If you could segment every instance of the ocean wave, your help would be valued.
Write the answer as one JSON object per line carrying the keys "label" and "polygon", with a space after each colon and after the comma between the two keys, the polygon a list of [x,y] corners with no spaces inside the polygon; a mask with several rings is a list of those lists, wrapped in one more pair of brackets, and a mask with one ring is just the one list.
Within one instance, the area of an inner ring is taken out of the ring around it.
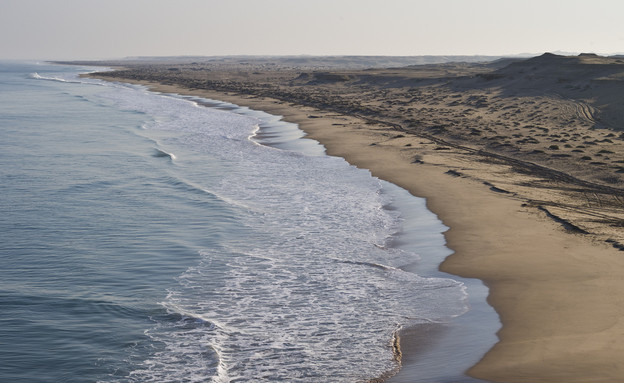
{"label": "ocean wave", "polygon": [[[119,85],[97,79],[86,78],[80,77],[79,73],[73,72],[54,72],[57,74],[55,76],[47,75],[43,75],[38,72],[33,72],[28,75],[28,78],[38,80],[48,81],[72,84],[84,84],[100,86],[106,87],[119,86]],[[138,88],[140,86],[129,85],[127,87]]]}
{"label": "ocean wave", "polygon": [[50,81],[54,81],[68,83],[82,83],[81,81],[75,80],[71,80],[64,78],[59,77],[43,76],[38,73],[39,72],[33,72],[35,73],[31,73],[29,77],[33,79]]}
{"label": "ocean wave", "polygon": [[158,158],[162,158],[164,157],[168,158],[172,161],[174,161],[176,158],[175,154],[167,152],[161,149],[156,148],[155,147],[153,156]]}
{"label": "ocean wave", "polygon": [[206,382],[224,383],[229,381],[224,368],[217,348],[211,344],[214,337],[214,324],[187,311],[181,312],[176,308],[170,305],[167,309],[166,314],[152,317],[156,325],[144,332],[149,342],[137,345],[129,359],[133,366],[127,377],[130,382]]}
{"label": "ocean wave", "polygon": [[[203,340],[216,350],[227,375],[233,380],[267,382],[281,381],[298,382],[331,381],[346,382],[373,376],[395,368],[393,351],[389,344],[398,325],[410,325],[421,323],[443,322],[464,312],[463,304],[456,306],[466,297],[462,284],[448,279],[424,278],[373,262],[339,262],[344,265],[329,266],[323,250],[308,252],[304,262],[286,256],[293,248],[287,244],[285,249],[265,248],[243,252],[230,249],[225,262],[220,251],[203,250],[200,265],[191,268],[180,277],[180,288],[172,290],[164,305],[183,315],[219,325],[210,327],[211,336]],[[169,360],[168,369],[179,369],[176,360]],[[167,344],[180,342],[176,339],[160,338]],[[363,265],[366,269],[354,268],[354,264]]]}
{"label": "ocean wave", "polygon": [[254,209],[242,202],[229,197],[227,195],[221,194],[215,190],[211,190],[206,187],[183,178],[168,176],[166,179],[170,185],[179,189],[185,192],[189,192],[204,197],[208,196],[216,201],[222,202],[229,206],[242,209],[246,211],[251,211]]}

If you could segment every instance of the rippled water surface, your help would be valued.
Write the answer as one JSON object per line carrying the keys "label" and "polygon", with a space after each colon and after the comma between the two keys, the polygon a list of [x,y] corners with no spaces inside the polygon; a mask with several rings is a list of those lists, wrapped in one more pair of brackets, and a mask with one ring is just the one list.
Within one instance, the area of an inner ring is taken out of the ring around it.
{"label": "rippled water surface", "polygon": [[2,203],[0,217],[0,376],[3,381],[253,382],[352,382],[374,377],[396,368],[391,345],[394,332],[401,326],[446,321],[468,310],[464,283],[443,276],[427,277],[405,270],[423,257],[448,254],[441,241],[441,227],[420,202],[416,208],[422,210],[419,243],[401,247],[390,247],[404,220],[392,206],[393,197],[388,185],[338,158],[326,156],[315,142],[292,144],[289,150],[261,145],[254,135],[261,125],[265,141],[274,140],[270,129],[281,130],[275,117],[252,111],[235,113],[199,105],[195,99],[150,93],[142,88],[77,78],[84,69],[41,64],[3,63],[0,73],[0,163]]}

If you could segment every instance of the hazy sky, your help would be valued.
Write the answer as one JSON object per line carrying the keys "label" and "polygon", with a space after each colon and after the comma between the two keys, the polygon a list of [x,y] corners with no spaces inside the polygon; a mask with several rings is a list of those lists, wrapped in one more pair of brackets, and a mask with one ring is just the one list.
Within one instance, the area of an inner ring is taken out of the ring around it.
{"label": "hazy sky", "polygon": [[0,59],[89,59],[147,55],[222,55],[243,54],[300,55],[450,55],[538,53],[555,51],[609,53],[624,52],[624,1],[618,0],[300,0],[0,0]]}

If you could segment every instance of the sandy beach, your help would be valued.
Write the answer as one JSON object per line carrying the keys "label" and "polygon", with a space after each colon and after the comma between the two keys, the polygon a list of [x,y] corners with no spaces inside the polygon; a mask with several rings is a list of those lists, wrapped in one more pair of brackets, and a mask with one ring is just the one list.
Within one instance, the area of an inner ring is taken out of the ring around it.
{"label": "sandy beach", "polygon": [[467,374],[491,382],[612,382],[624,379],[624,294],[624,229],[624,109],[622,105],[624,70],[623,60],[589,55],[574,57],[546,55],[525,61],[500,61],[488,64],[441,64],[394,69],[336,70],[284,67],[268,69],[259,65],[196,63],[124,66],[128,69],[98,76],[105,79],[146,84],[155,91],[193,95],[225,101],[282,116],[287,121],[296,123],[312,138],[324,144],[328,154],[343,157],[353,165],[370,170],[373,175],[409,190],[413,195],[426,198],[428,206],[451,229],[445,234],[449,246],[454,252],[441,266],[440,270],[464,277],[482,279],[490,289],[488,300],[500,316],[503,327],[497,334],[500,340]]}

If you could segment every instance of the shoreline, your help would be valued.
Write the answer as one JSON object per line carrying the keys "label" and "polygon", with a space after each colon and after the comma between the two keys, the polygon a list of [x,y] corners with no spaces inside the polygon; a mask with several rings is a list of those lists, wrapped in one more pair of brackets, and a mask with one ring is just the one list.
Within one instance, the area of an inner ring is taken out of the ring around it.
{"label": "shoreline", "polygon": [[[399,210],[406,226],[395,234],[391,247],[419,255],[423,258],[411,264],[405,265],[404,270],[428,278],[449,278],[462,283],[467,293],[468,311],[458,317],[440,323],[424,323],[403,326],[394,332],[391,343],[396,364],[396,368],[366,382],[369,383],[407,383],[439,381],[449,381],[467,383],[476,383],[484,381],[468,377],[464,372],[471,366],[496,343],[494,330],[500,327],[498,316],[486,301],[487,289],[480,280],[464,278],[439,271],[438,267],[451,251],[447,248],[443,235],[447,229],[432,212],[422,213],[424,199],[416,197],[398,186],[383,180],[383,193],[392,196],[390,208]],[[283,120],[280,116],[218,100],[187,96],[175,92],[175,95],[189,99],[207,107],[231,112],[260,119],[260,125],[251,138],[263,145],[304,153],[311,156],[326,155],[324,147],[315,140],[308,138],[298,125]]]}
{"label": "shoreline", "polygon": [[[405,152],[406,144],[417,146],[426,140],[419,137],[401,136],[391,127],[378,125],[353,117],[307,107],[290,105],[281,101],[203,90],[194,90],[139,81],[156,91],[217,99],[283,116],[284,120],[297,123],[302,130],[325,146],[328,154],[343,157],[353,165],[370,170],[373,175],[409,190],[414,195],[427,198],[427,206],[450,228],[445,235],[448,246],[456,252],[444,261],[440,269],[455,275],[484,280],[490,289],[488,300],[500,316],[503,326],[498,334],[500,341],[467,374],[476,378],[493,381],[517,382],[602,381],[612,381],[624,375],[624,370],[617,356],[623,347],[612,341],[624,328],[619,319],[623,314],[619,298],[608,295],[624,285],[619,279],[619,270],[624,270],[620,252],[604,243],[568,233],[544,212],[527,205],[513,194],[501,193],[492,186],[472,177],[455,176],[453,167],[433,156],[420,163],[414,161],[413,152]],[[127,79],[117,79],[122,82],[133,82]]]}

